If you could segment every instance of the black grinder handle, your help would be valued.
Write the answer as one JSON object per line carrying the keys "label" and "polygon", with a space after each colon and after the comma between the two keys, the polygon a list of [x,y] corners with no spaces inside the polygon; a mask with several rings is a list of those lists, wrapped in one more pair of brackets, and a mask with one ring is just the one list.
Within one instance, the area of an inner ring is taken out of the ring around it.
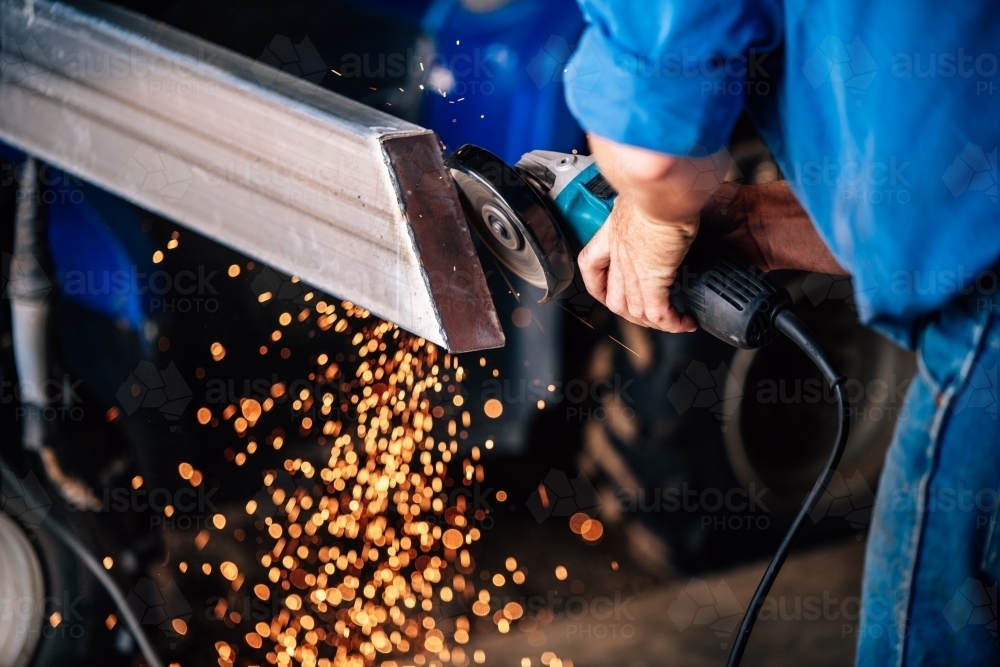
{"label": "black grinder handle", "polygon": [[713,254],[696,244],[679,270],[671,291],[671,303],[682,313],[691,315],[700,327],[721,340],[741,349],[756,349],[769,343],[780,334],[773,321],[778,313],[790,306],[791,301],[787,291],[768,282],[758,268],[742,259],[728,254]]}

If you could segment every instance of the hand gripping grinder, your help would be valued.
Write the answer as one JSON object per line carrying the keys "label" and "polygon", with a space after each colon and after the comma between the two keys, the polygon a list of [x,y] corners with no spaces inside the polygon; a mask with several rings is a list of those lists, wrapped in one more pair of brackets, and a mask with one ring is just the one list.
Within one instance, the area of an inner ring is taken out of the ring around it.
{"label": "hand gripping grinder", "polygon": [[[512,273],[545,292],[540,301],[547,302],[561,293],[574,281],[575,257],[608,219],[618,194],[600,172],[593,157],[547,151],[533,151],[524,155],[513,169],[492,153],[473,145],[463,145],[445,161],[457,185],[466,216],[484,244]],[[701,328],[732,345],[746,349],[758,348],[776,338],[775,317],[790,304],[787,292],[763,280],[755,266],[729,255],[710,256],[697,244],[680,270],[670,297],[679,312],[691,314]]]}

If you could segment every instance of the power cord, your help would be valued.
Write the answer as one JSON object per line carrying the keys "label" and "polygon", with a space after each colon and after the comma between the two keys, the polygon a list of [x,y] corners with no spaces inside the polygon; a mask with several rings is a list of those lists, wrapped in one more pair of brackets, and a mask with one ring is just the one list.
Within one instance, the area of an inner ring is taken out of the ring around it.
{"label": "power cord", "polygon": [[837,397],[838,413],[838,430],[834,445],[824,468],[778,548],[763,576],[745,613],[728,661],[728,667],[737,667],[741,661],[758,614],[787,556],[791,546],[807,515],[811,513],[825,490],[844,452],[849,434],[849,402],[844,390],[845,377],[838,372],[812,333],[794,313],[786,308],[773,317],[775,326],[800,348],[819,369]]}

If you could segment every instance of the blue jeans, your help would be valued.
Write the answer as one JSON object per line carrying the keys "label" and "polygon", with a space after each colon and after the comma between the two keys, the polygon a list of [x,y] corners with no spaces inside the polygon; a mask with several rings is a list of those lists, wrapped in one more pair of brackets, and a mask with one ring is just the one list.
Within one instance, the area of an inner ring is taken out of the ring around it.
{"label": "blue jeans", "polygon": [[1000,530],[997,526],[997,493],[1000,482],[1000,437],[997,424],[998,366],[1000,359],[1000,296],[960,298],[935,315],[919,335],[917,376],[911,385],[882,472],[866,555],[857,661],[858,667],[884,667],[956,665],[997,667],[1000,663],[997,640],[997,578],[1000,571]]}

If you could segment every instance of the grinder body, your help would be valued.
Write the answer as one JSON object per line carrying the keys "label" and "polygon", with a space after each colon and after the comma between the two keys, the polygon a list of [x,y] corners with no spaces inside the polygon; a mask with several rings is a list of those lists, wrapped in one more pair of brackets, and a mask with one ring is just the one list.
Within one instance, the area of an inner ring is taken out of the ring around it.
{"label": "grinder body", "polygon": [[[608,219],[618,194],[600,172],[593,157],[536,150],[524,155],[512,169],[486,150],[466,144],[447,159],[471,224],[486,244],[505,265],[533,285],[546,290],[542,302],[552,299],[572,283],[572,261],[567,274],[565,256],[575,257]],[[701,240],[696,242],[678,273],[670,295],[673,306],[683,313],[690,314],[700,327],[720,339],[739,348],[752,349],[767,344],[778,335],[773,318],[791,302],[786,291],[767,282],[756,267]],[[527,203],[529,192],[537,199]]]}

